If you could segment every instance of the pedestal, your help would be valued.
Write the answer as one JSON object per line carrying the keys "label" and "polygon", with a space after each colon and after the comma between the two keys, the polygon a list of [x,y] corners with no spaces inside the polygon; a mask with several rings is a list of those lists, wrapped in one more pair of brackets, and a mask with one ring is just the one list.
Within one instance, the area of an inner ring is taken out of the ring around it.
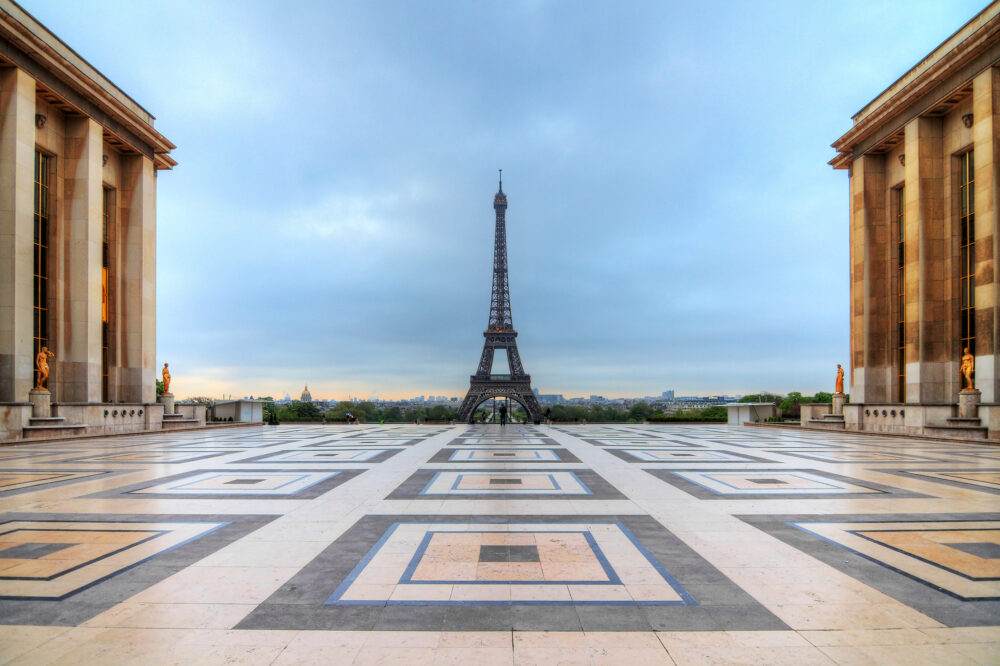
{"label": "pedestal", "polygon": [[169,393],[165,393],[158,398],[158,402],[164,405],[164,415],[175,414],[175,400],[173,395]]}
{"label": "pedestal", "polygon": [[32,389],[29,393],[29,401],[32,405],[32,418],[47,418],[51,416],[51,393],[46,389]]}
{"label": "pedestal", "polygon": [[847,396],[841,393],[839,394],[834,394],[832,398],[832,413],[835,415],[842,415],[844,410],[844,405],[846,404]]}
{"label": "pedestal", "polygon": [[981,392],[974,389],[972,390],[962,390],[959,394],[959,418],[978,418],[978,407],[980,402]]}

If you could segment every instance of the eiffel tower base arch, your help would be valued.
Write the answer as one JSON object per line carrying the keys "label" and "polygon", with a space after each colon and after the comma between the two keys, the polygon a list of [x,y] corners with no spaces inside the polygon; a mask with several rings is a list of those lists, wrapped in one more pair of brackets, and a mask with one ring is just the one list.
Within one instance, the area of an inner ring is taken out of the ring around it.
{"label": "eiffel tower base arch", "polygon": [[536,397],[531,388],[529,379],[520,380],[510,379],[502,380],[472,377],[469,390],[463,401],[459,411],[459,422],[471,423],[476,407],[486,400],[496,397],[506,397],[522,405],[527,412],[529,421],[536,424],[541,422],[542,411]]}

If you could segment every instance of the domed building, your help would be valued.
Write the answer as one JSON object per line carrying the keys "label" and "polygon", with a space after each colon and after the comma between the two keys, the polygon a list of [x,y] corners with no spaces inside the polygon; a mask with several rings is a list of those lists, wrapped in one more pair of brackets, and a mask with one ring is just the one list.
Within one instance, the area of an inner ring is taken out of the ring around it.
{"label": "domed building", "polygon": [[300,397],[300,402],[312,402],[312,398],[307,385],[305,385],[304,389]]}

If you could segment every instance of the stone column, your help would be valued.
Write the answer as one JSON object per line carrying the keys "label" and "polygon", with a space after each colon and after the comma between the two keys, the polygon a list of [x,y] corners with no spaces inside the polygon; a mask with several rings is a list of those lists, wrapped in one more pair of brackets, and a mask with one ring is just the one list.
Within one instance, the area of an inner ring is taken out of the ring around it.
{"label": "stone column", "polygon": [[976,304],[976,387],[981,391],[984,402],[1000,401],[1000,355],[996,349],[997,335],[1000,330],[1000,294],[997,289],[996,262],[998,255],[997,243],[1000,230],[998,223],[997,207],[1000,172],[997,167],[997,150],[996,137],[1000,127],[1000,70],[991,67],[973,79],[973,127],[975,180]]}
{"label": "stone column", "polygon": [[892,371],[891,364],[889,326],[890,322],[889,273],[887,269],[888,235],[886,208],[885,155],[864,155],[852,162],[851,181],[851,270],[852,364],[851,391],[857,402],[878,402],[887,401]]}
{"label": "stone column", "polygon": [[152,160],[144,156],[122,157],[121,214],[119,247],[123,258],[120,264],[123,275],[120,283],[123,288],[118,301],[121,315],[119,321],[123,330],[120,360],[122,388],[118,395],[126,402],[154,403],[155,399],[155,254],[156,232],[155,209],[155,174]]}
{"label": "stone column", "polygon": [[843,415],[844,411],[844,406],[846,403],[846,396],[843,394],[834,394],[832,398],[832,414],[837,415]]}
{"label": "stone column", "polygon": [[[952,312],[951,288],[953,283],[951,252],[951,226],[947,224],[943,188],[947,170],[943,150],[942,119],[918,117],[906,124],[905,131],[905,204],[908,227],[911,220],[916,225],[917,287],[917,306],[916,329],[917,361],[907,363],[907,397],[910,402],[929,403],[949,402],[953,400],[953,389],[957,391],[957,364],[951,357],[951,347],[954,341],[953,328],[957,314]],[[907,244],[907,252],[910,256],[912,243]]]}
{"label": "stone column", "polygon": [[34,382],[32,307],[33,303],[33,188],[36,81],[18,68],[0,68],[0,313],[0,314],[0,402],[25,401]]}
{"label": "stone column", "polygon": [[102,213],[102,173],[103,131],[99,124],[88,118],[70,118],[65,123],[65,149],[61,159],[64,178],[61,233],[59,249],[64,268],[64,289],[56,297],[63,300],[62,319],[55,327],[55,347],[59,369],[56,390],[61,402],[101,402],[101,350],[102,346],[101,325]]}

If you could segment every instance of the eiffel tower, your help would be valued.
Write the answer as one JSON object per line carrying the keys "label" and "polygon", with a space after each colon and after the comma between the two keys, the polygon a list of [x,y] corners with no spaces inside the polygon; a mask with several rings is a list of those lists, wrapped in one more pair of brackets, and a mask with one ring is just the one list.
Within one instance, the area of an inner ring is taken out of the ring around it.
{"label": "eiffel tower", "polygon": [[[501,169],[499,190],[494,197],[493,205],[496,216],[493,277],[489,322],[484,335],[485,339],[483,352],[476,373],[470,377],[470,388],[459,410],[459,421],[470,423],[476,408],[486,400],[495,397],[505,397],[522,404],[532,422],[537,423],[541,421],[541,409],[532,388],[530,375],[525,373],[516,344],[517,333],[513,328],[509,293],[505,218],[508,200],[502,189],[502,173]],[[509,366],[507,373],[493,374],[494,355],[497,349],[505,349]]]}

